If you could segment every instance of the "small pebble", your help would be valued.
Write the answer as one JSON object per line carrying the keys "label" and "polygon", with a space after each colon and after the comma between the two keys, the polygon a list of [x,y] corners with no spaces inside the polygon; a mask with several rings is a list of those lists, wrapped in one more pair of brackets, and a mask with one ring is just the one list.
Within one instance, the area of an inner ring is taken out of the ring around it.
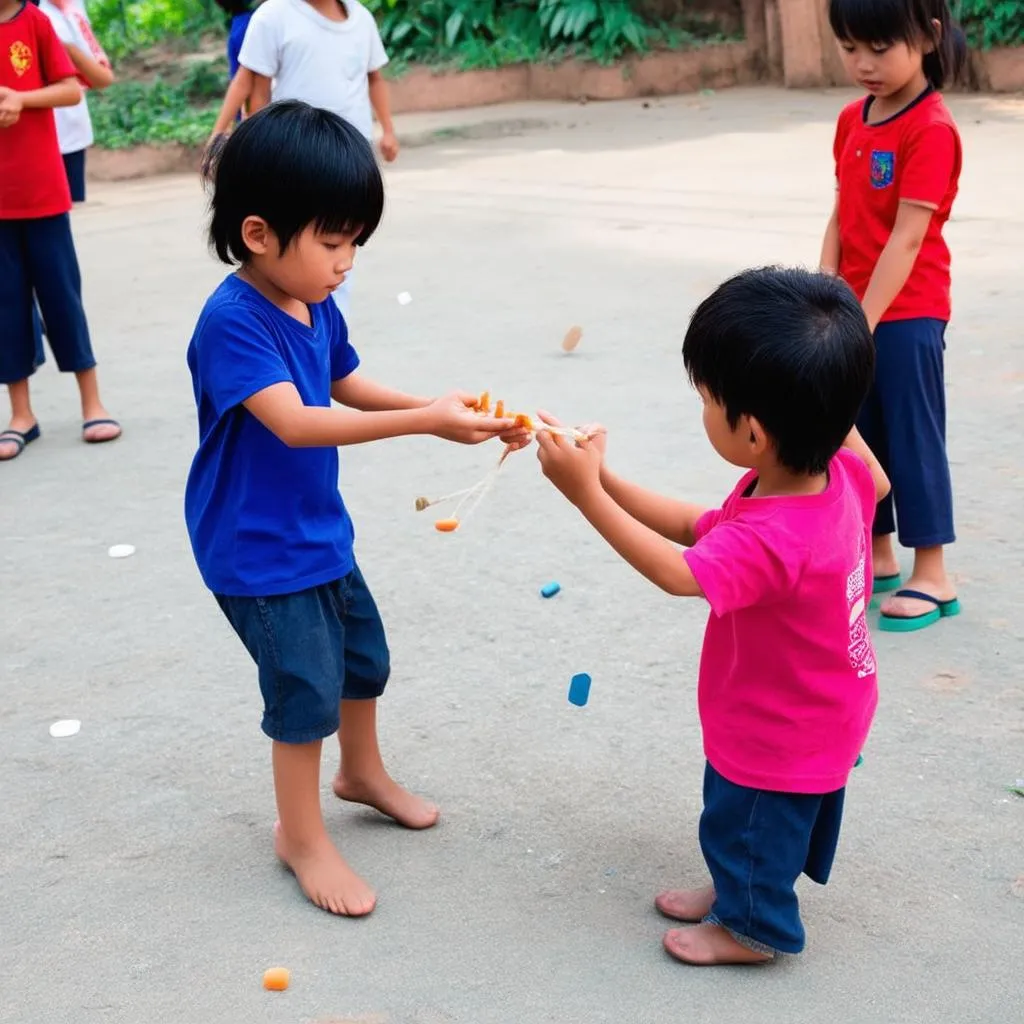
{"label": "small pebble", "polygon": [[288,988],[290,981],[290,973],[287,968],[278,967],[268,969],[263,976],[263,985],[266,990],[271,991],[283,991]]}
{"label": "small pebble", "polygon": [[60,720],[50,725],[49,732],[52,738],[67,738],[75,735],[80,731],[81,723],[79,720]]}
{"label": "small pebble", "polygon": [[540,593],[543,598],[550,598],[559,593],[561,588],[559,583],[553,581],[542,586]]}
{"label": "small pebble", "polygon": [[582,707],[587,704],[592,680],[590,675],[585,673],[580,673],[573,676],[570,683],[568,698],[569,702],[578,707]]}
{"label": "small pebble", "polygon": [[402,292],[398,294],[397,299],[399,305],[406,306],[412,302],[412,295],[408,292]]}
{"label": "small pebble", "polygon": [[109,548],[108,553],[109,557],[117,559],[122,559],[134,555],[136,549],[133,545],[127,544],[118,544]]}

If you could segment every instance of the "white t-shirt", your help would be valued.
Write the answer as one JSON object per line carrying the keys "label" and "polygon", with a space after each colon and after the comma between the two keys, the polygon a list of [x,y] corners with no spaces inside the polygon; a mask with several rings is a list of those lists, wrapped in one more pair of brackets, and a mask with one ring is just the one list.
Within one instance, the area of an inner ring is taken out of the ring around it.
{"label": "white t-shirt", "polygon": [[[55,108],[54,112],[60,150],[62,154],[73,153],[87,148],[93,144],[94,138],[92,124],[85,94],[76,106]],[[68,0],[65,12],[48,0],[40,0],[39,9],[47,15],[61,43],[75,45],[89,56],[93,52],[80,24],[90,25],[84,6],[79,0]]]}
{"label": "white t-shirt", "polygon": [[355,0],[343,0],[347,16],[346,21],[334,21],[324,17],[304,0],[267,0],[253,12],[239,56],[240,64],[255,73],[272,78],[272,100],[296,99],[338,114],[372,140],[373,118],[369,95],[368,74],[382,68],[388,61],[375,20],[368,10]]}

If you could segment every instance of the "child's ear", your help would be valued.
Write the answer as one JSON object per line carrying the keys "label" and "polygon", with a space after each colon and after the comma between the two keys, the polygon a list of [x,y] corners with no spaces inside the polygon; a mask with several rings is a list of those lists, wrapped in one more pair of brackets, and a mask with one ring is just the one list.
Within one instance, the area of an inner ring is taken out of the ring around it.
{"label": "child's ear", "polygon": [[747,442],[751,455],[756,458],[760,457],[771,447],[771,443],[766,432],[758,420],[754,416],[746,417],[746,425],[748,432]]}
{"label": "child's ear", "polygon": [[269,249],[271,232],[266,221],[259,217],[251,215],[245,218],[242,224],[241,231],[242,240],[246,248],[255,255],[265,255]]}

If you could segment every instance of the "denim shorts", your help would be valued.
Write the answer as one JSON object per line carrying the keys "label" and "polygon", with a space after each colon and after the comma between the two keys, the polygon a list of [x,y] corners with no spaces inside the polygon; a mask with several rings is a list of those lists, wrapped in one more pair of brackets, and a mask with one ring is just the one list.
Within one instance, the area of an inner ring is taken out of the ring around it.
{"label": "denim shorts", "polygon": [[272,740],[299,745],[321,739],[338,730],[340,700],[377,699],[385,689],[390,670],[389,652],[384,629],[376,604],[357,566],[347,577],[296,593],[265,597],[216,596],[217,602],[256,663],[264,705],[262,729]]}
{"label": "denim shorts", "polygon": [[801,873],[822,885],[827,882],[838,844],[845,790],[819,795],[758,790],[731,783],[707,763],[704,781],[704,808],[700,821],[700,845],[714,884],[716,898],[707,920],[725,927],[742,944],[761,953],[799,953],[804,947],[805,937],[794,886]]}

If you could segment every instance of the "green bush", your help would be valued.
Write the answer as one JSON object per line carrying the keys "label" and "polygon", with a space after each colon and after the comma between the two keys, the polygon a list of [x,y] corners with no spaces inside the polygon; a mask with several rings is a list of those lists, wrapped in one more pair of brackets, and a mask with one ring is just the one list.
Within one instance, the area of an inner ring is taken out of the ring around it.
{"label": "green bush", "polygon": [[[390,71],[395,75],[411,63],[460,68],[493,68],[529,61],[550,61],[573,55],[606,63],[659,46],[678,48],[717,37],[713,23],[677,17],[671,25],[645,19],[630,0],[364,0],[379,22],[382,37],[392,59]],[[90,98],[97,144],[106,148],[123,148],[142,143],[174,142],[192,145],[203,142],[212,128],[226,83],[225,60],[221,57],[214,61],[194,60],[169,63],[161,76],[151,82],[125,80]],[[226,19],[213,0],[87,0],[96,32],[115,62],[130,54],[162,43],[182,49],[210,32],[223,33]]]}
{"label": "green bush", "polygon": [[995,46],[1016,46],[1024,44],[1024,0],[962,0],[959,11],[959,17],[964,27],[969,41],[972,45],[987,48]]}
{"label": "green bush", "polygon": [[[120,149],[144,143],[174,143],[197,145],[204,142],[212,130],[219,104],[207,102],[201,105],[194,105],[197,97],[187,84],[171,84],[158,79],[150,84],[130,81],[116,83],[101,93],[91,95],[89,100],[97,146],[110,149]],[[219,79],[218,92],[223,91],[223,81]]]}
{"label": "green bush", "polygon": [[204,34],[226,34],[226,15],[212,0],[86,0],[87,9],[95,32],[112,60],[117,61],[134,52],[169,40],[195,42]]}
{"label": "green bush", "polygon": [[364,0],[377,18],[384,44],[400,67],[408,63],[451,64],[463,68],[497,66],[525,61],[549,60],[574,54],[608,64],[631,53],[643,53],[656,45],[681,46],[709,33],[707,24],[670,25],[649,23],[629,0]]}

